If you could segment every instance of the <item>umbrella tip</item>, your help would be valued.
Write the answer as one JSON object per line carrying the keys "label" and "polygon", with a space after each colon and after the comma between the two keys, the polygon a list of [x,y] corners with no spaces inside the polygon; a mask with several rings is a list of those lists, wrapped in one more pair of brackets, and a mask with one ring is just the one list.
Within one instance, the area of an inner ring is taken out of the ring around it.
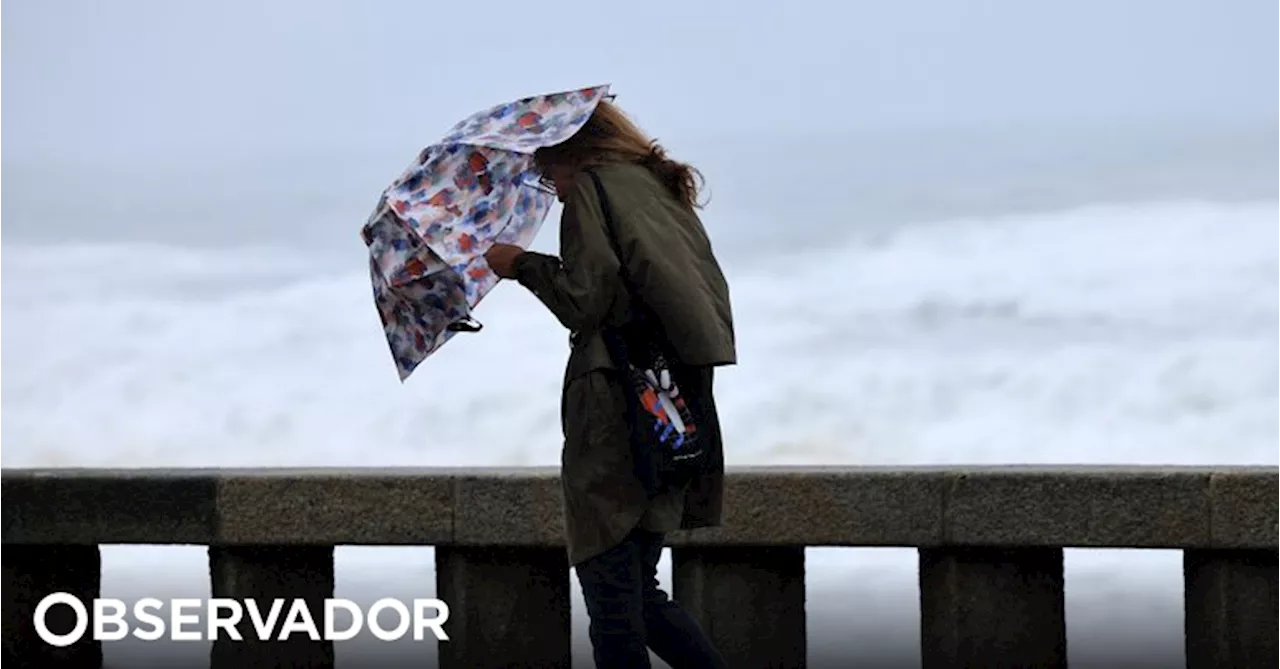
{"label": "umbrella tip", "polygon": [[448,331],[459,332],[479,332],[484,326],[473,318],[468,317],[450,323],[447,327]]}

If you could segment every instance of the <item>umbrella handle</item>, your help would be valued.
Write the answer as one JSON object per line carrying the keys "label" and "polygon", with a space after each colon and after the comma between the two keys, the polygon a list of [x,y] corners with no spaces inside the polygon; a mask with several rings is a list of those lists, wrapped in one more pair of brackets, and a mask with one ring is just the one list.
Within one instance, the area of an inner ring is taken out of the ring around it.
{"label": "umbrella handle", "polygon": [[448,331],[459,332],[479,332],[484,326],[473,318],[468,317],[457,321],[451,322],[447,327]]}

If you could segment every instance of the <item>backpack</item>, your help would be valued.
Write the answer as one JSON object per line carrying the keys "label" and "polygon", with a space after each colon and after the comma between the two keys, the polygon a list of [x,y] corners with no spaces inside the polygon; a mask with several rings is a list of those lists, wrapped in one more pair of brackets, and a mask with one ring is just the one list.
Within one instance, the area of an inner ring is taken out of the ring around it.
{"label": "backpack", "polygon": [[[682,488],[703,471],[709,459],[706,445],[699,438],[697,408],[705,405],[696,398],[682,394],[682,365],[672,363],[675,357],[658,319],[643,303],[631,279],[616,236],[611,208],[603,183],[595,172],[587,170],[594,184],[603,211],[607,237],[621,266],[621,277],[631,298],[633,315],[625,325],[602,329],[601,333],[611,359],[621,376],[627,401],[627,420],[635,470],[650,499],[667,490]],[[689,383],[687,389],[692,390],[696,384]]]}

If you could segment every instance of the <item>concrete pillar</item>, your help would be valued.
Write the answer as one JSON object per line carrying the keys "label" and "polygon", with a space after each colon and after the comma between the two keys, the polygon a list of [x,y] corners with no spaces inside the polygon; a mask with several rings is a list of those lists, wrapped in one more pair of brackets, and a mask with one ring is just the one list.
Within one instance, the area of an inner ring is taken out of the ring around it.
{"label": "concrete pillar", "polygon": [[[7,666],[24,667],[65,667],[69,669],[99,669],[103,663],[102,644],[92,639],[92,601],[100,596],[101,576],[100,552],[96,545],[6,545],[3,549],[3,582],[0,587],[3,591],[3,656]],[[77,641],[65,647],[50,646],[37,636],[34,621],[35,608],[46,595],[65,592],[79,599],[85,608],[86,617],[79,621],[71,606],[57,605],[48,609],[44,619],[49,631],[55,634],[71,633],[78,622],[84,623],[83,636]]]}
{"label": "concrete pillar", "polygon": [[[304,599],[320,634],[324,634],[323,601],[334,597],[333,546],[214,546],[209,548],[212,597],[242,600],[255,599],[265,621],[273,599],[283,599],[284,603],[273,628],[273,636],[277,638],[295,599]],[[312,640],[308,634],[295,632],[285,640],[259,641],[247,608],[238,627],[242,640],[236,641],[220,635],[212,644],[211,669],[239,669],[245,667],[260,669],[278,669],[301,667],[322,669],[334,667],[334,652],[332,642]]]}
{"label": "concrete pillar", "polygon": [[1278,665],[1277,636],[1277,552],[1273,550],[1185,550],[1184,556],[1186,665],[1191,669],[1225,667],[1251,668],[1262,667],[1269,669]]}
{"label": "concrete pillar", "polygon": [[450,640],[438,642],[440,668],[507,667],[571,668],[569,566],[563,548],[463,547],[437,547],[436,552],[437,597],[450,607],[450,615],[443,627]]}
{"label": "concrete pillar", "polygon": [[805,603],[804,547],[690,547],[672,549],[674,578],[674,597],[703,628],[731,666],[737,668],[792,668],[805,666],[807,659]]}
{"label": "concrete pillar", "polygon": [[1044,669],[1067,667],[1062,549],[1054,548],[1000,549],[992,548],[949,547],[920,549],[921,652],[923,669],[970,667],[983,669],[1033,667]]}

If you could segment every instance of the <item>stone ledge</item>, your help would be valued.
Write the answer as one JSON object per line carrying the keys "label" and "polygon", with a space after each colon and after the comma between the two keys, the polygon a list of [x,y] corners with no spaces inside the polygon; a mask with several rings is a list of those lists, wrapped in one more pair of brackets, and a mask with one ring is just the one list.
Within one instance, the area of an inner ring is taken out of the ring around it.
{"label": "stone ledge", "polygon": [[[726,484],[725,526],[672,534],[672,545],[932,546],[956,545],[1167,548],[1277,548],[1277,469],[1273,467],[1128,467],[1013,466],[1007,467],[760,467],[731,469]],[[77,544],[474,545],[561,546],[561,492],[556,468],[434,468],[110,470],[3,469],[3,544]]]}
{"label": "stone ledge", "polygon": [[1276,550],[1278,529],[1277,500],[1280,495],[1280,477],[1273,471],[1222,471],[1211,474],[1209,492],[1212,506],[1211,527],[1211,543],[1218,548],[1264,549]]}
{"label": "stone ledge", "polygon": [[942,540],[942,511],[949,470],[936,468],[865,469],[822,467],[818,468],[755,468],[730,471],[725,487],[724,524],[720,527],[673,533],[670,544],[853,546],[913,546],[937,544]]}
{"label": "stone ledge", "polygon": [[959,474],[951,480],[944,519],[947,544],[1001,547],[1023,547],[1042,546],[1172,548],[1210,544],[1210,472],[1154,469],[1119,469],[1107,471],[1045,471],[1010,467],[1004,471],[976,471]]}
{"label": "stone ledge", "polygon": [[108,470],[60,469],[28,470],[8,468],[0,472],[0,513],[3,519],[3,543],[91,544],[96,543],[151,543],[196,544],[205,543],[213,536],[216,524],[216,489],[220,474],[212,470]]}
{"label": "stone ledge", "polygon": [[460,473],[453,478],[454,508],[453,543],[459,545],[562,546],[564,529],[562,512],[563,496],[558,471],[552,468],[523,470],[515,469],[492,470],[488,472]]}
{"label": "stone ledge", "polygon": [[412,473],[389,470],[355,470],[340,476],[326,470],[240,472],[227,474],[218,480],[216,505],[218,522],[211,542],[222,544],[353,544],[426,545],[451,542],[453,534],[453,492],[449,474],[443,471]]}

